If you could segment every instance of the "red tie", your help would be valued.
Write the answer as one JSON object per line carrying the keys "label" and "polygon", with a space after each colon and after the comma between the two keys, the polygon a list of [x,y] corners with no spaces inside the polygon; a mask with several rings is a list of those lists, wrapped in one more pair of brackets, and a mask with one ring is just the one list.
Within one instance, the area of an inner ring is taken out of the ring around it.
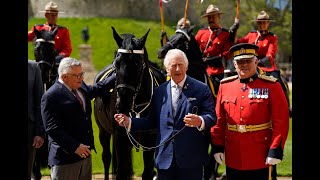
{"label": "red tie", "polygon": [[83,102],[76,90],[72,89],[72,92],[75,96],[81,105],[82,109],[84,110]]}

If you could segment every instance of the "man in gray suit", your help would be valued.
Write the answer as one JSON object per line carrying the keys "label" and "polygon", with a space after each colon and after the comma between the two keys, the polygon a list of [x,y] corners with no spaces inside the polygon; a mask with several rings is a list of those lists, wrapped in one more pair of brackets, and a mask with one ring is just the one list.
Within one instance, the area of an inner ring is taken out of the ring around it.
{"label": "man in gray suit", "polygon": [[43,145],[44,141],[44,129],[42,120],[41,116],[41,112],[40,108],[41,98],[44,92],[41,75],[40,70],[40,69],[37,62],[30,60],[28,60],[28,130],[28,167],[28,179],[31,179],[32,166],[33,164],[36,152],[36,149],[41,147]]}

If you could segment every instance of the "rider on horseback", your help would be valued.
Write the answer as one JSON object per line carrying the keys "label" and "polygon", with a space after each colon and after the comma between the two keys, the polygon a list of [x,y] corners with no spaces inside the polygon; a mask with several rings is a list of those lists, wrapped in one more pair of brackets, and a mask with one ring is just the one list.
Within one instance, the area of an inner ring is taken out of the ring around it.
{"label": "rider on horseback", "polygon": [[258,29],[250,32],[245,36],[237,40],[236,43],[250,43],[255,44],[260,47],[259,48],[257,52],[258,57],[259,61],[258,62],[258,66],[261,71],[267,75],[277,78],[281,85],[283,90],[285,93],[287,97],[286,97],[289,103],[288,90],[288,88],[286,84],[282,78],[281,79],[280,70],[277,68],[275,60],[278,49],[278,36],[271,32],[270,32],[268,28],[269,28],[270,22],[275,21],[270,19],[268,14],[264,11],[262,11],[258,14],[257,19],[253,20],[253,21],[257,22]]}
{"label": "rider on horseback", "polygon": [[[56,23],[58,19],[58,14],[60,13],[64,13],[58,10],[58,5],[54,2],[50,1],[45,7],[45,11],[39,11],[45,13],[46,23],[44,24],[39,24],[35,25],[35,28],[39,31],[43,30],[52,31],[56,28],[58,28],[58,30],[57,34],[54,39],[55,47],[55,49],[58,53],[55,59],[56,66],[58,67],[59,64],[62,58],[67,57],[69,57],[72,51],[71,41],[70,38],[70,34],[68,28],[63,26],[57,25]],[[31,42],[35,39],[34,28],[33,26],[29,32],[28,30],[28,41]]]}

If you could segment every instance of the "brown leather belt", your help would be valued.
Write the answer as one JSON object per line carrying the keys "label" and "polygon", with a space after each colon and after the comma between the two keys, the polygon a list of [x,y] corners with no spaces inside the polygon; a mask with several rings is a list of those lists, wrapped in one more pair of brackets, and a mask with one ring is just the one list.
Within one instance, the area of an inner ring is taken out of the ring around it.
{"label": "brown leather belt", "polygon": [[270,120],[269,122],[261,124],[255,125],[240,125],[236,124],[236,125],[227,124],[228,130],[233,131],[239,132],[241,133],[246,132],[250,132],[262,130],[271,128],[272,127],[272,123]]}

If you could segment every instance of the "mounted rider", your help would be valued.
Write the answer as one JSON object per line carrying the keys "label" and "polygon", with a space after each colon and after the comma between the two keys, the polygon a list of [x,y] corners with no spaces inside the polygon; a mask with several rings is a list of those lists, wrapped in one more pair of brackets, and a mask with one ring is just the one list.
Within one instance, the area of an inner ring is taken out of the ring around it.
{"label": "mounted rider", "polygon": [[[56,28],[58,28],[58,30],[57,34],[54,39],[55,47],[56,52],[58,53],[55,59],[55,63],[58,68],[58,66],[62,58],[67,57],[69,57],[72,51],[72,47],[71,42],[69,30],[67,27],[61,26],[57,24],[58,16],[58,14],[63,13],[65,13],[58,10],[58,6],[55,2],[51,1],[50,2],[46,4],[45,9],[44,11],[39,11],[45,13],[46,23],[44,24],[39,24],[35,25],[35,28],[40,31],[43,30],[52,31]],[[30,42],[34,41],[35,37],[34,31],[34,27],[33,26],[29,32],[28,30],[28,42]]]}

